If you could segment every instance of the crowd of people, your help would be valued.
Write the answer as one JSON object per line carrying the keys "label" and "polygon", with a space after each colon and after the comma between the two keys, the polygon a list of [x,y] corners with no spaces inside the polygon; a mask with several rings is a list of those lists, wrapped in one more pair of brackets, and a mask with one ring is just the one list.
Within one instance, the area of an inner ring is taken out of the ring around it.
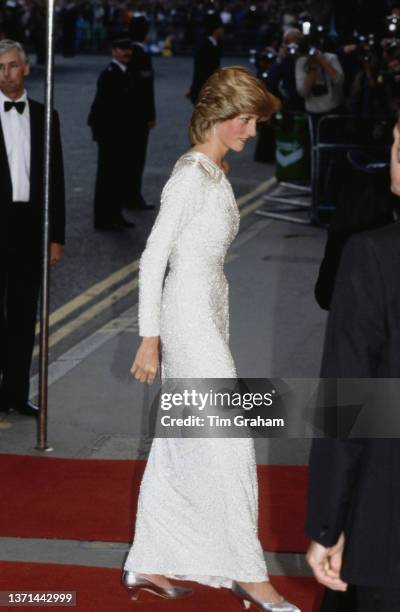
{"label": "crowd of people", "polygon": [[[349,196],[334,178],[339,171],[352,182],[355,175],[350,167],[361,163],[361,156],[346,157],[351,148],[358,146],[364,151],[363,165],[388,162],[392,125],[397,119],[400,97],[400,2],[391,2],[373,23],[361,19],[350,34],[342,27],[339,15],[331,22],[330,29],[313,20],[309,14],[303,14],[280,32],[280,36],[271,35],[267,46],[250,56],[250,60],[255,63],[258,76],[263,80],[267,88],[282,101],[282,112],[274,125],[265,126],[260,132],[256,155],[258,161],[273,162],[280,154],[279,146],[287,147],[289,141],[307,156],[309,152],[304,152],[304,142],[310,141],[314,155],[318,155],[318,168],[313,157],[312,172],[313,202],[312,219],[317,222],[325,222],[331,213],[324,213],[338,206],[340,200]],[[321,144],[332,145],[331,151],[322,151]],[[299,133],[299,118],[303,118],[303,133]],[[309,179],[303,174],[296,178]]]}
{"label": "crowd of people", "polygon": [[[335,3],[325,25],[302,7],[302,14],[279,13],[276,24],[263,30],[252,13],[265,16],[278,8],[275,2],[216,6],[210,13],[205,4],[201,10],[202,43],[196,46],[192,84],[187,95],[194,107],[189,130],[192,149],[179,159],[162,195],[160,211],[141,259],[139,306],[140,345],[131,372],[140,382],[152,382],[159,369],[162,350],[164,378],[237,378],[228,343],[228,285],[220,271],[228,247],[238,231],[239,213],[226,177],[227,165],[224,158],[229,150],[240,152],[255,133],[258,120],[269,120],[278,110],[290,120],[294,114],[307,114],[315,136],[323,116],[339,115],[338,127],[325,135],[332,144],[358,139],[359,150],[346,157],[346,168],[334,157],[318,167],[325,191],[333,196],[339,169],[342,183],[315,294],[320,306],[330,310],[321,376],[367,378],[398,377],[398,307],[400,288],[397,272],[399,224],[393,223],[398,217],[400,133],[395,125],[400,97],[400,3],[365,6],[354,33]],[[257,474],[251,437],[226,440],[205,439],[198,441],[157,438],[153,444],[140,492],[135,539],[124,567],[123,583],[137,597],[143,589],[171,600],[191,596],[191,589],[173,586],[167,578],[172,575],[216,586],[228,586],[243,604],[251,602],[257,609],[299,611],[296,605],[285,601],[270,583],[257,534]],[[311,455],[307,533],[312,540],[307,558],[318,580],[329,588],[322,610],[400,611],[398,548],[400,542],[396,509],[400,501],[398,481],[399,443],[395,440],[336,440],[314,440]],[[2,199],[0,231],[0,409],[37,417],[39,408],[29,401],[29,377],[41,276],[41,220],[43,204],[43,146],[44,106],[28,98],[24,84],[30,68],[22,44],[5,38],[0,41],[0,163]],[[94,204],[94,227],[98,232],[121,231],[134,225],[122,215],[125,208],[150,209],[140,190],[149,134],[155,123],[154,74],[147,41],[155,12],[129,14],[134,4],[111,2],[96,6],[118,19],[104,37],[111,42],[111,61],[99,77],[88,122],[99,151]],[[241,66],[220,69],[222,37],[241,12],[268,45],[254,55],[259,78]],[[58,114],[54,113],[50,222],[50,264],[55,264],[63,258],[65,223],[64,177]],[[24,40],[43,25],[43,6],[34,2],[21,4],[7,1],[2,14],[2,32]],[[64,54],[76,52],[78,18],[93,19],[94,4],[70,1],[58,6]],[[185,13],[185,19],[200,9],[183,3],[167,10]],[[172,264],[164,289],[163,281],[168,261]],[[207,503],[199,506],[199,490]],[[108,116],[116,117],[111,128]]]}
{"label": "crowd of people", "polygon": [[284,28],[283,35],[279,32],[270,37],[269,44],[255,56],[259,77],[263,78],[268,88],[281,98],[285,110],[306,111],[317,114],[343,108],[355,113],[386,115],[397,109],[400,93],[400,3],[392,3],[391,7],[371,29],[355,29],[350,35],[335,27],[337,22],[333,22],[333,29],[328,30],[310,16],[306,15]]}
{"label": "crowd of people", "polygon": [[[112,39],[126,30],[132,17],[140,14],[146,16],[150,24],[149,37],[149,45],[153,53],[159,53],[165,50],[176,53],[190,52],[201,36],[202,24],[207,13],[211,10],[220,14],[226,29],[226,38],[225,43],[227,52],[246,53],[249,45],[253,45],[256,38],[261,45],[265,33],[272,24],[278,24],[303,10],[310,8],[319,20],[327,18],[317,7],[318,3],[309,0],[302,2],[295,0],[280,1],[276,0],[253,1],[247,0],[215,0],[207,2],[196,2],[192,0],[143,1],[129,0],[59,0],[56,4],[56,33],[58,50],[67,56],[84,52],[104,52]],[[39,61],[44,60],[40,34],[45,30],[45,0],[6,0],[0,7],[0,36],[23,41],[30,48],[37,50]]]}

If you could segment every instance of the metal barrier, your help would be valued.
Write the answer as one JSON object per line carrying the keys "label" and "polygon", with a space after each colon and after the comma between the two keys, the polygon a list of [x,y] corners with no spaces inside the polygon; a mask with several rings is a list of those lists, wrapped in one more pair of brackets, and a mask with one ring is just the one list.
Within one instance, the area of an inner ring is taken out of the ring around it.
{"label": "metal barrier", "polygon": [[307,168],[309,153],[308,149],[309,143],[309,137],[303,138],[301,132],[296,131],[296,120],[299,125],[299,119],[304,121],[306,115],[302,113],[285,112],[282,117],[282,126],[288,118],[293,124],[293,131],[289,135],[289,141],[282,140],[282,136],[285,132],[285,126],[277,134],[277,163],[285,165],[285,157],[278,149],[279,143],[286,145],[288,159],[294,167],[294,171],[289,171],[290,180],[279,180],[279,175],[285,175],[285,169],[281,170],[277,167],[277,183],[274,191],[263,196],[266,205],[256,211],[256,214],[264,217],[301,224],[310,224],[310,215],[304,216],[304,212],[308,212],[311,207],[310,199],[311,193],[311,188],[305,175],[310,174]]}
{"label": "metal barrier", "polygon": [[[373,121],[384,121],[390,124],[391,120],[388,116],[376,117],[364,117],[348,114],[329,114],[319,117],[308,115],[308,120],[311,154],[311,180],[309,185],[303,185],[299,183],[278,182],[277,187],[278,191],[264,196],[264,200],[273,206],[266,206],[258,210],[256,214],[268,217],[296,223],[326,226],[329,221],[329,217],[335,209],[335,191],[340,185],[340,175],[341,163],[347,163],[346,154],[351,151],[358,150],[367,151],[378,156],[387,151],[389,144],[375,144],[372,135],[368,135],[368,130],[372,131]],[[346,141],[346,126],[354,126],[357,121],[359,130],[364,136],[363,142],[355,142],[351,139]],[[284,213],[305,210],[309,213],[308,217],[288,215]],[[304,202],[305,196],[310,196],[310,202]],[[292,195],[283,189],[296,191]],[[360,128],[364,120],[366,129]]]}
{"label": "metal barrier", "polygon": [[[340,172],[339,154],[342,153],[340,161],[346,163],[349,151],[364,150],[379,155],[387,150],[388,144],[374,144],[373,138],[368,133],[375,121],[391,121],[387,116],[375,117],[360,116],[349,114],[329,114],[321,116],[316,122],[313,116],[309,115],[309,124],[311,144],[311,189],[312,193],[311,202],[311,222],[321,225],[326,225],[326,217],[336,209],[334,193],[335,187],[340,184]],[[353,125],[358,122],[358,131],[364,134],[363,141],[346,140],[346,126]]]}

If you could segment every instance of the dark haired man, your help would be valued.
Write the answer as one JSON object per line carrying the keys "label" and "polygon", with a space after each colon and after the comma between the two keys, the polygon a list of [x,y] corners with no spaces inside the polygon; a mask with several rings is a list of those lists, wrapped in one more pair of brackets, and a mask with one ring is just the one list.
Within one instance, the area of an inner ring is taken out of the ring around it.
{"label": "dark haired man", "polygon": [[194,70],[192,83],[187,96],[195,105],[202,86],[206,81],[216,70],[220,68],[221,58],[221,54],[220,41],[224,32],[223,22],[217,13],[208,14],[205,20],[205,28],[206,38],[197,50],[194,59]]}
{"label": "dark haired man", "polygon": [[[399,401],[392,389],[400,375],[400,319],[399,315],[400,291],[398,264],[400,257],[400,221],[375,230],[361,233],[350,238],[343,252],[333,295],[326,336],[321,376],[326,378],[387,379],[380,386],[378,419],[374,411],[362,423],[375,423],[368,437],[360,432],[350,439],[331,438],[314,440],[311,448],[308,512],[306,530],[312,541],[307,557],[317,579],[321,584],[336,591],[346,591],[348,583],[356,586],[359,612],[400,612],[400,566],[398,553],[400,545],[400,481],[398,473],[400,462],[400,441],[394,427],[398,426],[397,408]],[[400,165],[398,158],[400,134],[395,128],[391,159],[391,186],[393,193],[400,196]],[[390,430],[384,423],[390,423]]]}

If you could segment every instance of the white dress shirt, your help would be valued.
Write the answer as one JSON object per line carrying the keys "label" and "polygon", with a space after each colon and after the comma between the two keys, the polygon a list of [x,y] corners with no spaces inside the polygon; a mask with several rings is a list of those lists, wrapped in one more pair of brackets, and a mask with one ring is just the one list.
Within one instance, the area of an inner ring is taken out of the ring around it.
{"label": "white dress shirt", "polygon": [[4,108],[4,102],[11,101],[0,90],[0,117],[8,160],[11,175],[12,187],[13,201],[17,202],[28,202],[30,197],[30,169],[31,147],[29,106],[26,92],[15,102],[26,102],[22,115],[15,108],[11,108],[7,113]]}

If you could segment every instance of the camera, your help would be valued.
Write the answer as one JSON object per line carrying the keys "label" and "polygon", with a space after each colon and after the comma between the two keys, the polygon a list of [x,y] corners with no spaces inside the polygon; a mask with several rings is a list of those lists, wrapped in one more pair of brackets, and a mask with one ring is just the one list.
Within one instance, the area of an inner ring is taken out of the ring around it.
{"label": "camera", "polygon": [[277,54],[276,50],[272,47],[267,47],[261,51],[258,56],[259,60],[267,62],[271,62],[276,60]]}
{"label": "camera", "polygon": [[397,51],[400,46],[400,40],[396,38],[391,38],[393,39],[386,40],[385,43],[385,51],[389,58],[390,57],[397,54]]}
{"label": "camera", "polygon": [[289,56],[296,56],[299,52],[299,45],[296,43],[291,43],[287,45],[287,51]]}
{"label": "camera", "polygon": [[397,14],[393,14],[386,17],[387,29],[388,36],[395,37],[399,30],[400,24],[400,18]]}
{"label": "camera", "polygon": [[355,42],[357,46],[357,50],[359,57],[362,62],[370,63],[374,57],[375,39],[374,34],[367,34],[369,35],[361,34],[357,34],[355,38]]}
{"label": "camera", "polygon": [[258,78],[265,80],[268,76],[268,72],[271,66],[275,61],[277,57],[277,51],[272,47],[266,47],[259,51],[252,49],[250,51],[250,57],[249,61],[256,66]]}

